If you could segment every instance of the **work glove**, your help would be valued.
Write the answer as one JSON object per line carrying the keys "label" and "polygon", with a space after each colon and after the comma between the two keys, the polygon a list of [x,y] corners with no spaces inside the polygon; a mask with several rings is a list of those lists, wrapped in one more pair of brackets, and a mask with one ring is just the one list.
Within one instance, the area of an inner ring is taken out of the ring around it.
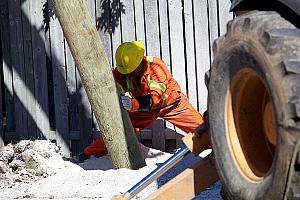
{"label": "work glove", "polygon": [[121,96],[121,101],[122,105],[124,108],[125,109],[128,111],[130,111],[132,108],[132,101],[130,97],[128,96]]}

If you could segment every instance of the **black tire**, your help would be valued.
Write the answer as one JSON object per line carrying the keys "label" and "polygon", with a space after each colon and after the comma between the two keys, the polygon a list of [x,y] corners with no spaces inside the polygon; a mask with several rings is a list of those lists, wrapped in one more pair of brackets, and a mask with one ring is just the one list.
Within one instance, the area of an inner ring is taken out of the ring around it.
{"label": "black tire", "polygon": [[300,31],[275,12],[262,12],[254,11],[236,18],[228,23],[226,35],[216,40],[214,44],[214,60],[210,75],[209,86],[208,105],[211,142],[215,156],[216,166],[224,189],[222,194],[225,199],[283,199],[290,161],[297,141],[300,137]]}

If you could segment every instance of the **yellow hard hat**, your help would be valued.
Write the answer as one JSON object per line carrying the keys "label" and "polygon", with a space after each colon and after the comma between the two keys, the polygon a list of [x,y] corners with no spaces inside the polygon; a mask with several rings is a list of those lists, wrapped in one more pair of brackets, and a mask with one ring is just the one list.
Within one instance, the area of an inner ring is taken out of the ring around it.
{"label": "yellow hard hat", "polygon": [[118,71],[122,74],[128,74],[134,71],[140,64],[142,60],[144,55],[145,49],[144,45],[141,42],[137,41],[133,41],[129,42],[125,42],[123,43],[117,48],[115,58],[116,56],[116,67]]}

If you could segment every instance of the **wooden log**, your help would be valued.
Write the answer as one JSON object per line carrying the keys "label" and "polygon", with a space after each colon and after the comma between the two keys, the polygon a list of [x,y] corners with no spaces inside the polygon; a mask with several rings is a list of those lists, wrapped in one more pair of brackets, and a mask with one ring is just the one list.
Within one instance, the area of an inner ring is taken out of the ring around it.
{"label": "wooden log", "polygon": [[91,19],[86,5],[84,0],[72,1],[58,0],[54,0],[54,7],[58,18],[62,26],[66,38],[73,56],[83,84],[85,88],[94,112],[107,148],[113,164],[115,168],[126,168],[137,169],[145,165],[145,161],[137,143],[137,139],[135,135],[127,112],[121,112],[120,107],[119,99],[116,86],[106,54],[98,33],[94,24]]}

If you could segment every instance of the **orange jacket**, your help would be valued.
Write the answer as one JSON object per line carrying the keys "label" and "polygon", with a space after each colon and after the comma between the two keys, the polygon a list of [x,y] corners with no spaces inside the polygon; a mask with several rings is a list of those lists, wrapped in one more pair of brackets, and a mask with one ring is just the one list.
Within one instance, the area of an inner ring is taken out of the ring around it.
{"label": "orange jacket", "polygon": [[180,97],[181,90],[179,85],[168,70],[166,65],[163,61],[158,58],[147,56],[145,56],[142,61],[142,66],[141,70],[136,77],[133,72],[127,75],[119,73],[116,69],[113,71],[115,79],[118,85],[123,93],[127,92],[131,95],[133,104],[133,109],[130,111],[134,111],[138,110],[138,104],[135,100],[136,98],[145,96],[150,95],[152,102],[151,110],[156,109],[161,109],[174,103],[178,101]]}

